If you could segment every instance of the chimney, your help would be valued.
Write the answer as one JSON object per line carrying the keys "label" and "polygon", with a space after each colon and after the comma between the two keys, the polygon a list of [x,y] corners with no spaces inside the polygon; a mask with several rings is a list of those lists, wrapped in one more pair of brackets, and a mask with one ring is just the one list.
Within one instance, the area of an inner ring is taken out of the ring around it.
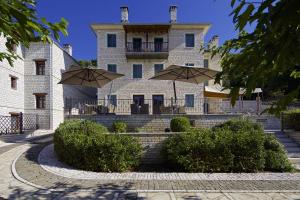
{"label": "chimney", "polygon": [[121,23],[128,23],[129,22],[128,19],[128,13],[129,11],[127,6],[122,6],[121,8],[120,6],[121,12]]}
{"label": "chimney", "polygon": [[210,47],[219,47],[219,36],[218,35],[214,35],[210,41],[209,42]]}
{"label": "chimney", "polygon": [[169,9],[170,17],[170,23],[176,23],[177,21],[177,6],[175,5],[171,5]]}
{"label": "chimney", "polygon": [[68,54],[72,56],[72,46],[69,44],[65,44],[64,43],[63,48]]}

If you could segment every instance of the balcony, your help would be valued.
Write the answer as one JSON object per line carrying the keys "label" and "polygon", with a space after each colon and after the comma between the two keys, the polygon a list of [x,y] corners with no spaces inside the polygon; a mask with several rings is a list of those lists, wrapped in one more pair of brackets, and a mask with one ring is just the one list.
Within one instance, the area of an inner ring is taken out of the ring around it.
{"label": "balcony", "polygon": [[135,59],[138,58],[144,59],[145,58],[152,59],[150,58],[164,59],[168,58],[169,53],[168,42],[157,43],[153,42],[143,42],[139,44],[133,43],[135,42],[127,42],[126,47],[126,57]]}

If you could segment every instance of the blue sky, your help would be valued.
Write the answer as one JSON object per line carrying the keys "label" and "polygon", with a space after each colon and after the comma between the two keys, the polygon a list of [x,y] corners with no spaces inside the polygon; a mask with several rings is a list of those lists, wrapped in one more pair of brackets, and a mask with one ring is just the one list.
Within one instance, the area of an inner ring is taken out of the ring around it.
{"label": "blue sky", "polygon": [[66,18],[69,22],[69,37],[62,37],[60,43],[70,43],[73,47],[73,56],[77,59],[91,59],[96,58],[96,38],[91,29],[90,28],[90,24],[98,22],[109,22],[116,23],[120,22],[120,6],[125,5],[129,6],[129,21],[133,23],[144,22],[153,22],[164,23],[169,21],[169,6],[174,4],[178,6],[178,22],[200,22],[204,23],[208,22],[213,25],[204,40],[207,41],[214,35],[219,35],[221,44],[228,39],[229,39],[235,36],[234,26],[232,22],[232,17],[229,16],[231,9],[229,0],[144,0],[43,0],[45,1],[40,0],[37,5],[38,15],[41,17],[45,17],[51,21],[57,21],[62,17]]}

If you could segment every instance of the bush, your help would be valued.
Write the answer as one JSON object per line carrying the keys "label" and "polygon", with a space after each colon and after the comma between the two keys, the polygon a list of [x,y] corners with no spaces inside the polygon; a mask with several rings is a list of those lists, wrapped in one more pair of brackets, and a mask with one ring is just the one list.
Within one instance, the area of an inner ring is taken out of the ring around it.
{"label": "bush", "polygon": [[170,123],[170,127],[172,132],[184,132],[188,131],[191,127],[191,125],[189,119],[185,117],[176,117],[172,119]]}
{"label": "bush", "polygon": [[118,133],[125,133],[127,130],[127,124],[125,122],[121,121],[115,121],[112,126],[113,132]]}
{"label": "bush", "polygon": [[[119,135],[103,134],[104,128],[99,125],[92,122],[86,121],[73,120],[71,121],[65,122],[59,126],[54,135],[54,148],[59,160],[73,167],[80,169],[101,172],[121,172],[131,170],[136,167],[139,163],[142,151],[141,144],[134,138],[129,136]],[[95,129],[90,129],[93,125]]]}
{"label": "bush", "polygon": [[300,130],[300,109],[293,109],[291,110],[285,111],[283,114],[283,116],[284,122],[283,122],[285,127],[291,128],[296,130]]}
{"label": "bush", "polygon": [[219,128],[223,128],[230,129],[230,130],[235,132],[242,131],[258,131],[263,132],[263,129],[260,124],[253,122],[248,119],[238,118],[234,119],[232,119],[221,124],[215,126],[211,129],[215,130]]}
{"label": "bush", "polygon": [[210,130],[206,129],[190,129],[188,132],[176,135],[169,138],[164,143],[162,151],[167,163],[189,172],[256,172],[265,170],[274,171],[291,171],[292,167],[282,146],[276,139],[269,138],[258,124],[245,120],[239,119],[241,120],[232,120]]}
{"label": "bush", "polygon": [[293,171],[294,169],[292,165],[288,159],[286,152],[284,149],[283,145],[272,135],[267,135],[265,136],[264,147],[266,152],[265,157],[266,162],[265,165],[265,170],[270,171],[289,172]]}

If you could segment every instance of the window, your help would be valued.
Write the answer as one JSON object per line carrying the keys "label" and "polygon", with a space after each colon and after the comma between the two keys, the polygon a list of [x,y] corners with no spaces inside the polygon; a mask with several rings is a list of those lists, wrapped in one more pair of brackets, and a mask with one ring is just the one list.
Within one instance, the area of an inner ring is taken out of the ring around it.
{"label": "window", "polygon": [[163,66],[165,65],[162,64],[155,64],[154,67],[154,74],[156,75],[159,71],[163,70]]}
{"label": "window", "polygon": [[204,68],[208,68],[209,67],[209,63],[208,59],[204,59]]}
{"label": "window", "polygon": [[194,107],[194,95],[192,94],[186,94],[185,97],[185,106],[188,107]]}
{"label": "window", "polygon": [[107,47],[116,47],[116,34],[107,34]]}
{"label": "window", "polygon": [[204,86],[208,86],[208,83],[210,82],[206,81],[204,82]]}
{"label": "window", "polygon": [[46,95],[45,93],[35,93],[34,96],[35,94],[36,102],[36,108],[39,109],[45,109]]}
{"label": "window", "polygon": [[186,47],[194,47],[195,43],[194,38],[194,34],[185,34],[185,41]]}
{"label": "window", "polygon": [[111,72],[115,72],[116,74],[117,70],[117,65],[115,64],[108,64],[107,66],[107,70]]}
{"label": "window", "polygon": [[114,106],[117,106],[117,95],[111,95],[107,97],[109,98],[109,103]]}
{"label": "window", "polygon": [[17,87],[17,80],[18,78],[14,76],[10,76],[11,84],[11,89],[15,89],[16,91]]}
{"label": "window", "polygon": [[45,61],[43,60],[38,60],[40,61],[35,61],[36,69],[36,75],[45,75]]}
{"label": "window", "polygon": [[142,78],[142,65],[140,64],[133,64],[133,78]]}
{"label": "window", "polygon": [[184,65],[189,66],[194,66],[194,63],[187,63]]}
{"label": "window", "polygon": [[134,104],[139,105],[143,105],[144,103],[144,95],[133,95],[133,100]]}

